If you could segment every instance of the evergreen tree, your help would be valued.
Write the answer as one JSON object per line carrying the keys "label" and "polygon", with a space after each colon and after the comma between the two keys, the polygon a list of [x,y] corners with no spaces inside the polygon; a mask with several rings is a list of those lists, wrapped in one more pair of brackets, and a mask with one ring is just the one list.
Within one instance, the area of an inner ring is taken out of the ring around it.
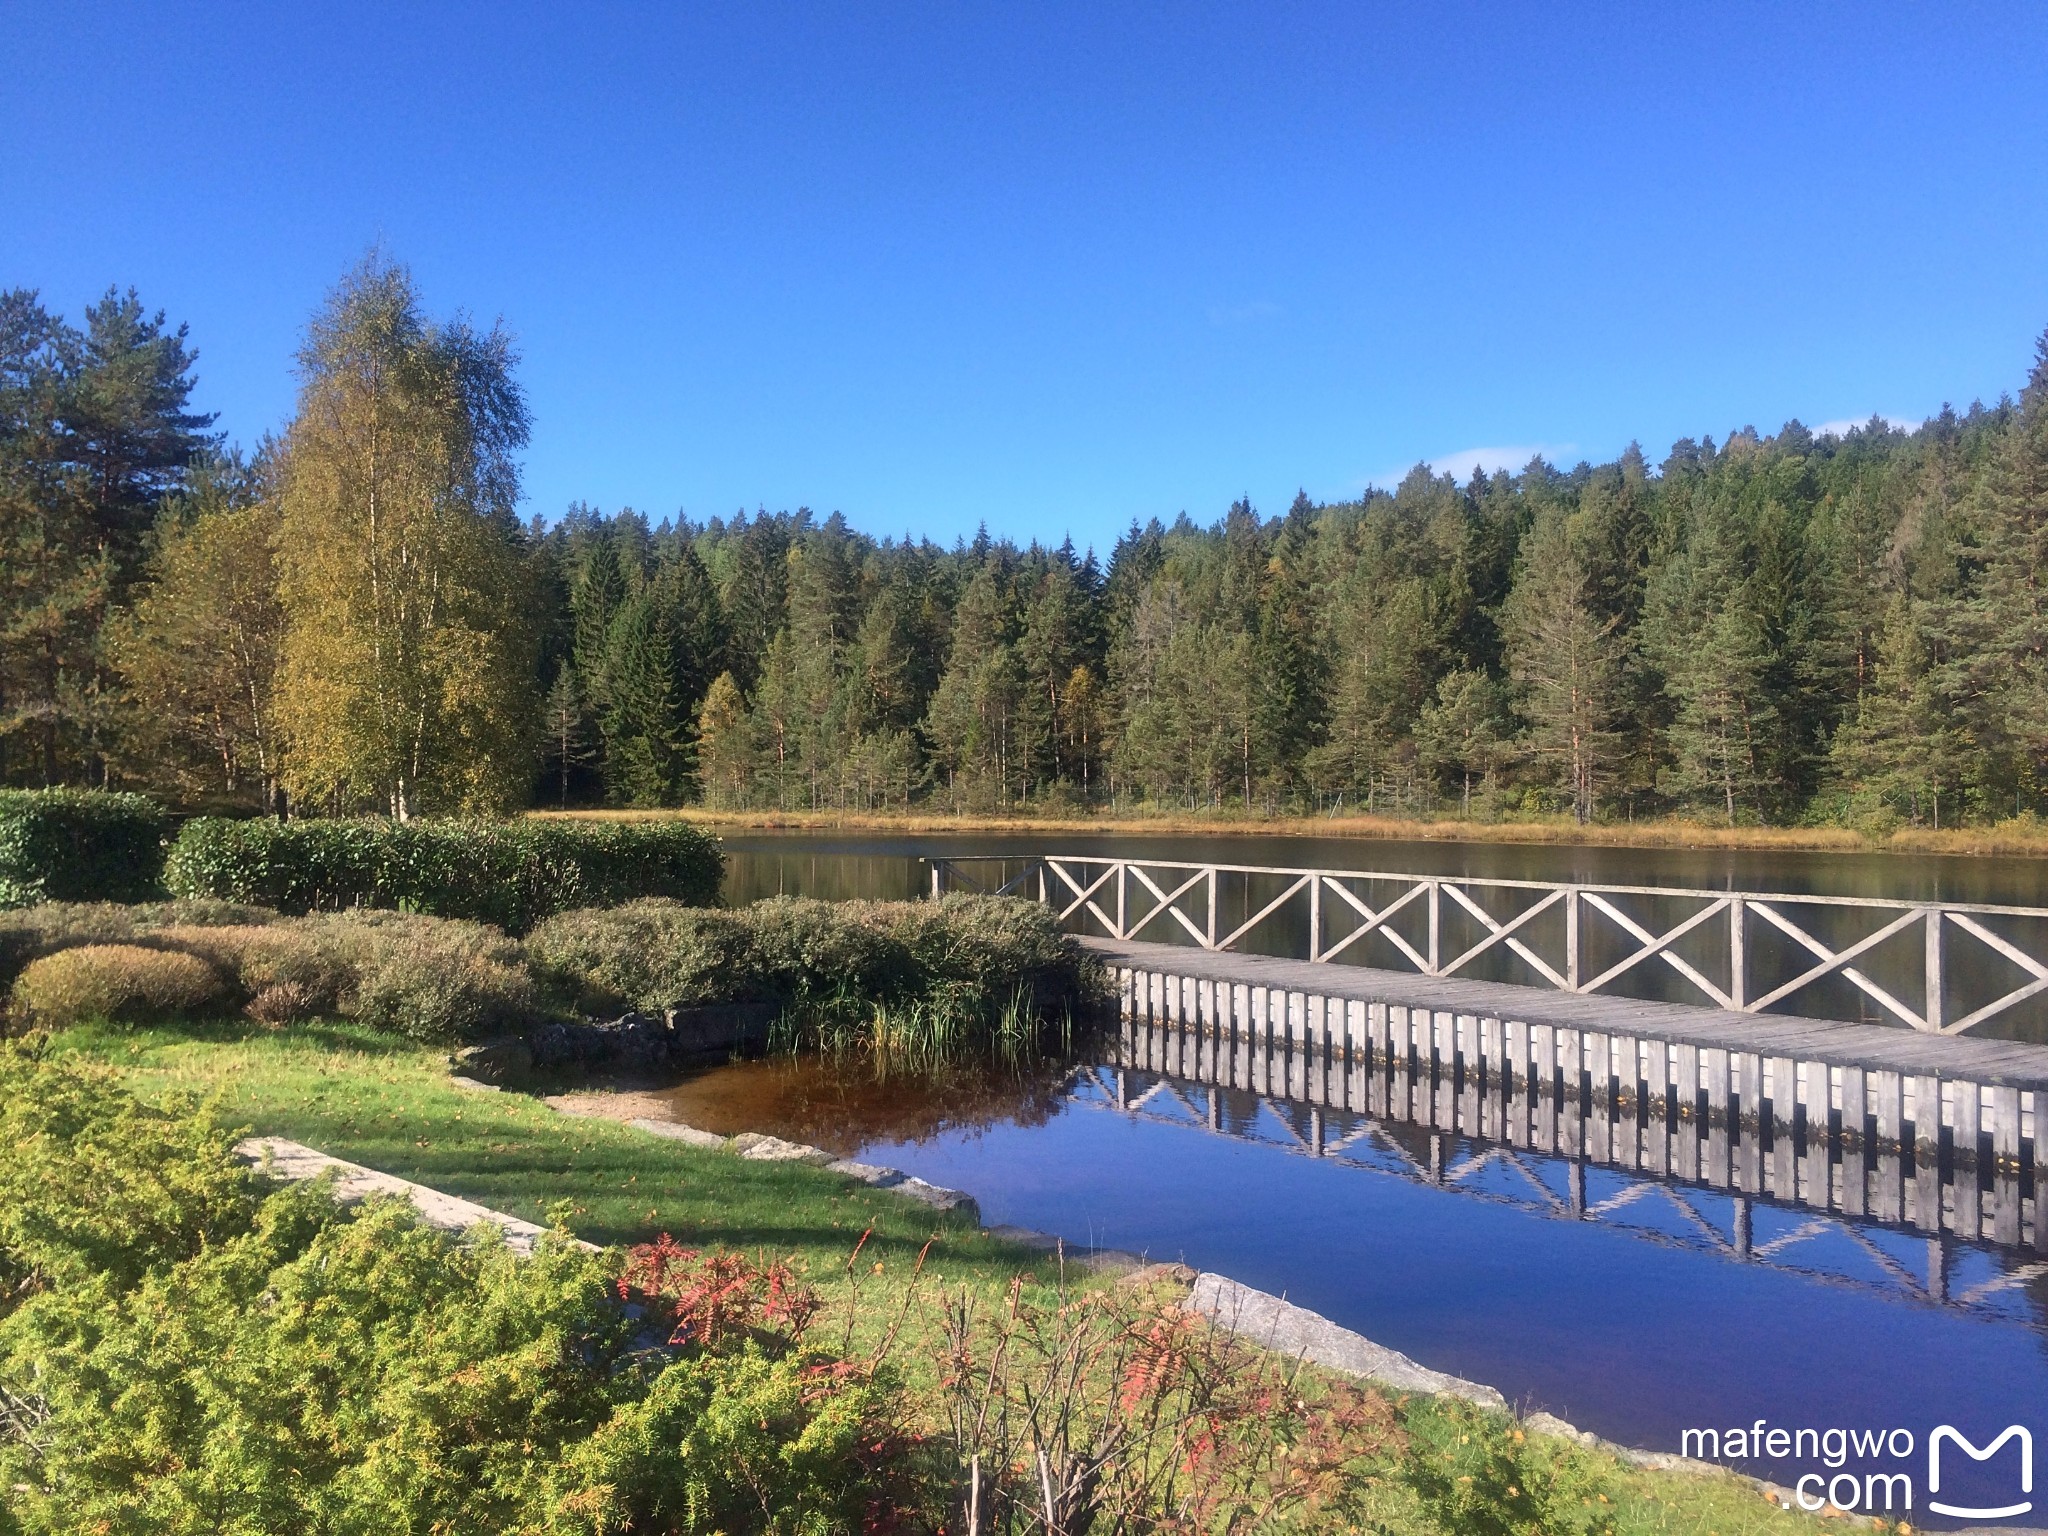
{"label": "evergreen tree", "polygon": [[1535,523],[1505,615],[1510,676],[1520,694],[1520,709],[1529,723],[1524,745],[1533,758],[1550,769],[1566,789],[1575,821],[1589,823],[1597,808],[1598,793],[1610,770],[1617,739],[1612,724],[1620,686],[1621,648],[1614,619],[1604,619],[1593,610],[1591,577],[1571,544],[1564,517],[1553,513]]}
{"label": "evergreen tree", "polygon": [[1455,775],[1459,782],[1461,816],[1471,817],[1474,780],[1489,788],[1509,753],[1499,686],[1484,672],[1462,668],[1444,676],[1438,683],[1435,698],[1423,708],[1416,724],[1417,755],[1425,769],[1436,775]]}
{"label": "evergreen tree", "polygon": [[96,636],[114,585],[113,565],[92,516],[90,487],[65,421],[70,383],[80,343],[77,333],[45,309],[32,291],[0,292],[0,781],[53,785],[83,774],[86,745],[93,735]]}
{"label": "evergreen tree", "polygon": [[560,660],[543,707],[544,752],[543,771],[556,785],[558,809],[568,808],[572,780],[589,755],[587,714],[576,684],[575,668],[566,657]]}

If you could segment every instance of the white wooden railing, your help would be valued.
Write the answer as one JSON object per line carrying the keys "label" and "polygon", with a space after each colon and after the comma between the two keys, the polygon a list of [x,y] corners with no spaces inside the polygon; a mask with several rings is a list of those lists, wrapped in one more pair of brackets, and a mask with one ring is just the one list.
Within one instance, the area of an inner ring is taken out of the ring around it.
{"label": "white wooden railing", "polygon": [[1370,964],[1444,978],[1512,970],[1504,979],[1580,994],[1610,993],[1648,962],[1680,978],[1681,1000],[1746,1013],[1811,1014],[1798,993],[1836,977],[1885,1017],[1929,1033],[1959,1035],[2013,1012],[2048,987],[2048,909],[1778,893],[1591,884],[1054,855],[931,859],[931,891],[1021,895],[1052,905],[1064,924],[1114,940],[1190,943],[1212,952],[1236,949],[1256,930],[1305,921],[1306,960]]}

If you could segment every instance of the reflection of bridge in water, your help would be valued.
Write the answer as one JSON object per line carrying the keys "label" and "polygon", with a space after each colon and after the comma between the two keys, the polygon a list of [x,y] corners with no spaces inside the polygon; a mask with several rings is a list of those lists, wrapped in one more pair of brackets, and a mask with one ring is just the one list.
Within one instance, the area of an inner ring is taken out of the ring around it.
{"label": "reflection of bridge in water", "polygon": [[[1074,1098],[1133,1116],[1206,1130],[1522,1208],[1539,1217],[1600,1223],[1640,1238],[1971,1313],[2042,1324],[2048,1309],[2048,1244],[2038,1215],[2031,1101],[2011,1156],[1981,1132],[1979,1086],[1872,1073],[1733,1050],[1168,973],[1126,963],[1117,967],[1124,1012],[1115,1059],[1080,1074]],[[1941,1129],[1931,1141],[1923,1133],[1938,1101]]]}

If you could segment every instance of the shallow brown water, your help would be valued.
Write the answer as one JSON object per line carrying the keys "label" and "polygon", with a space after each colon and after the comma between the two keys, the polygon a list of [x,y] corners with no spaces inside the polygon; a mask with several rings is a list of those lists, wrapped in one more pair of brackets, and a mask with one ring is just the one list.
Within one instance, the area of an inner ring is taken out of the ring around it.
{"label": "shallow brown water", "polygon": [[870,1144],[920,1145],[943,1136],[969,1135],[998,1125],[1041,1126],[1063,1107],[1072,1071],[1066,1065],[1033,1072],[965,1068],[940,1074],[912,1073],[859,1058],[779,1057],[707,1067],[668,1085],[654,1087],[628,1082],[595,1085],[573,1096],[572,1109],[619,1119],[670,1119],[727,1137],[753,1130],[816,1146],[848,1158]]}

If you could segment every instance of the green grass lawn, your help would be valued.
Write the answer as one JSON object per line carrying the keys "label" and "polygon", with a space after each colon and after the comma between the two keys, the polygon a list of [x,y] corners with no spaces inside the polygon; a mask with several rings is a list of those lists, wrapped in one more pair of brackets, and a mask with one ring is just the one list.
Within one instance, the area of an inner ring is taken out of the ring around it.
{"label": "green grass lawn", "polygon": [[[801,1164],[758,1163],[657,1138],[613,1122],[563,1116],[521,1093],[459,1090],[449,1080],[444,1053],[341,1022],[273,1029],[238,1021],[155,1029],[85,1026],[57,1036],[51,1045],[105,1061],[138,1096],[157,1102],[177,1093],[212,1099],[228,1122],[278,1136],[535,1221],[559,1218],[578,1235],[602,1245],[632,1243],[666,1232],[685,1242],[796,1257],[829,1294],[842,1290],[849,1255],[863,1232],[872,1229],[859,1260],[863,1282],[906,1278],[927,1246],[926,1280],[1002,1293],[1025,1274],[1027,1296],[1050,1301],[1058,1278],[1049,1257],[990,1239],[971,1222]],[[1808,1517],[1781,1513],[1754,1489],[1732,1480],[1620,1469],[1601,1454],[1592,1460],[1608,1468],[1617,1529],[1625,1533],[1728,1536],[1812,1529]],[[1412,1497],[1391,1480],[1385,1487],[1381,1529],[1400,1534],[1425,1530]],[[913,1340],[903,1356],[915,1377],[918,1351]],[[1410,1413],[1433,1413],[1427,1401],[1412,1404]]]}
{"label": "green grass lawn", "polygon": [[1052,1279],[1048,1258],[989,1238],[973,1222],[802,1164],[759,1162],[661,1139],[611,1121],[563,1116],[527,1095],[453,1087],[443,1053],[342,1022],[276,1030],[238,1021],[149,1030],[86,1026],[56,1037],[54,1048],[79,1051],[110,1064],[137,1096],[156,1101],[178,1092],[214,1100],[224,1119],[541,1223],[557,1215],[578,1236],[601,1245],[636,1243],[667,1231],[680,1241],[797,1256],[823,1281],[842,1268],[862,1232],[872,1227],[861,1262],[905,1272],[929,1242],[927,1269],[949,1280],[1007,1285],[1020,1271]]}

